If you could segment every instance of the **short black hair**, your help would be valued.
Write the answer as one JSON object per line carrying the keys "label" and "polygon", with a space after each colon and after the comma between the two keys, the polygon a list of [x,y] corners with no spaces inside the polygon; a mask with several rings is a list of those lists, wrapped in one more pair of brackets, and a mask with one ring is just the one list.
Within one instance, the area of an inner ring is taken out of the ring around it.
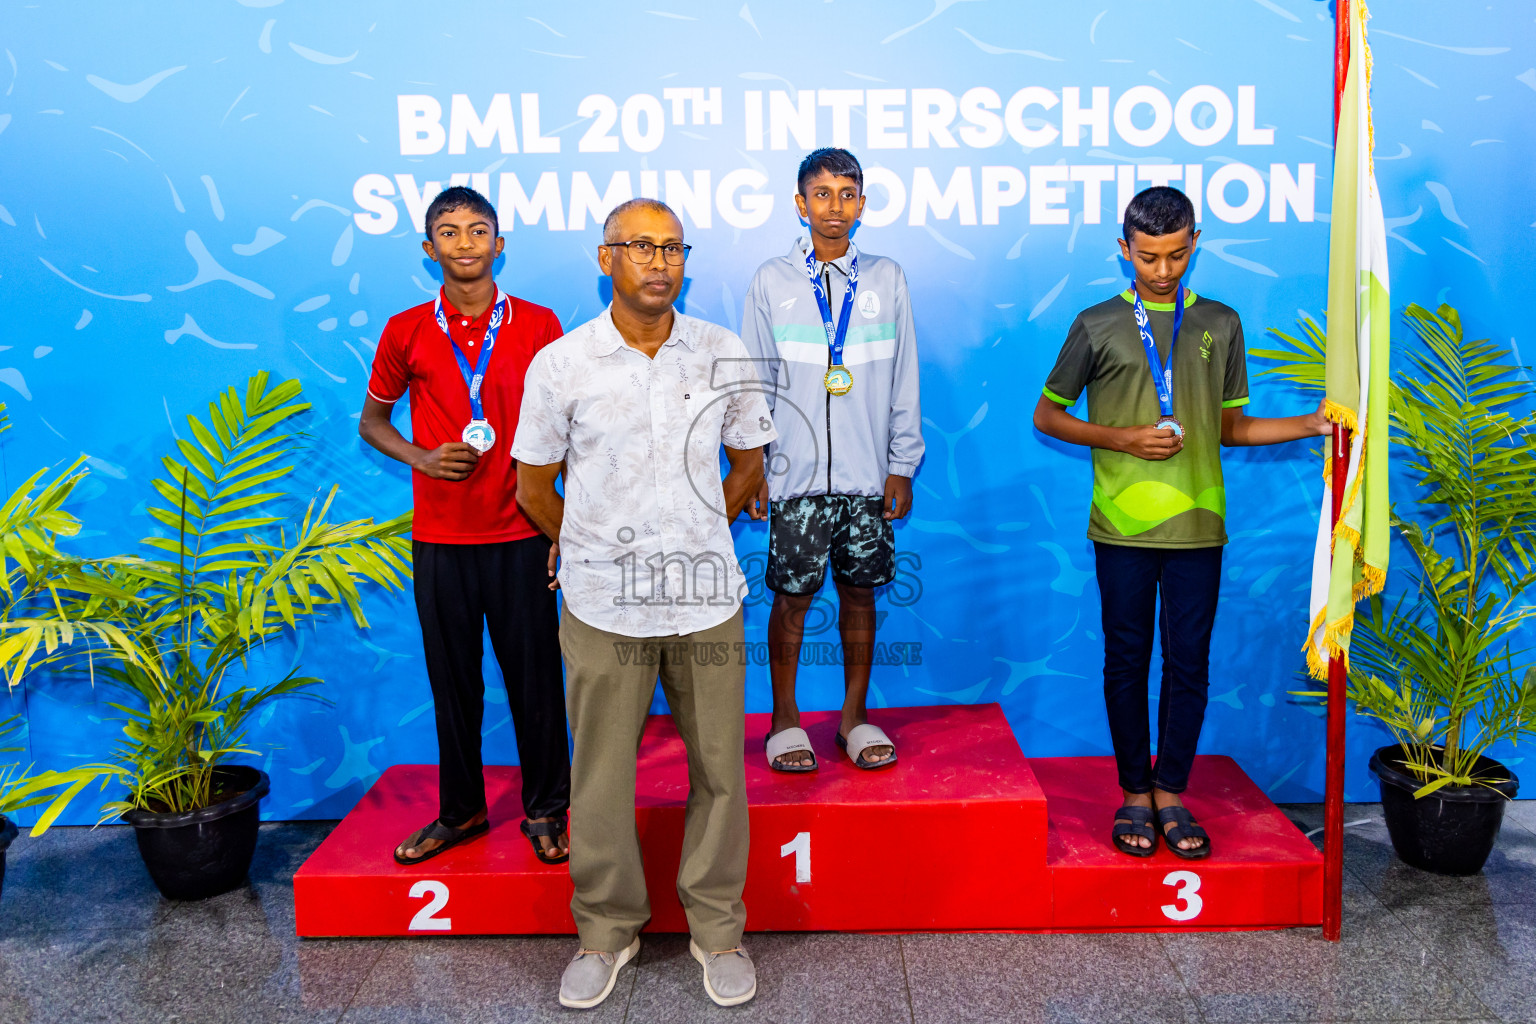
{"label": "short black hair", "polygon": [[443,214],[464,208],[488,218],[497,236],[499,236],[499,223],[495,209],[488,200],[474,189],[464,186],[452,186],[442,191],[433,199],[426,212],[424,219],[425,234],[430,239],[435,221]]}
{"label": "short black hair", "polygon": [[1172,234],[1184,230],[1193,230],[1195,223],[1195,211],[1192,202],[1182,191],[1168,186],[1153,186],[1137,194],[1126,208],[1123,226],[1123,236],[1128,243],[1136,232],[1156,237]]}
{"label": "short black hair", "polygon": [[855,156],[846,149],[836,148],[821,148],[813,151],[805,157],[798,170],[797,185],[799,193],[805,195],[808,183],[824,172],[840,177],[848,177],[854,179],[861,194],[863,186],[863,175],[861,165]]}

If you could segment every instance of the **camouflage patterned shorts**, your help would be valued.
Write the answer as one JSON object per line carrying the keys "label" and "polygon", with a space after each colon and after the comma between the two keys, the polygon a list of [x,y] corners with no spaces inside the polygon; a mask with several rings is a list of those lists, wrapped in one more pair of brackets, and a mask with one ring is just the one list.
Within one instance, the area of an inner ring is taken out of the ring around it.
{"label": "camouflage patterned shorts", "polygon": [[794,596],[814,595],[822,587],[829,555],[835,580],[852,586],[877,587],[890,583],[895,578],[894,537],[891,523],[883,518],[883,500],[879,497],[836,495],[819,495],[773,502],[766,583],[773,592]]}

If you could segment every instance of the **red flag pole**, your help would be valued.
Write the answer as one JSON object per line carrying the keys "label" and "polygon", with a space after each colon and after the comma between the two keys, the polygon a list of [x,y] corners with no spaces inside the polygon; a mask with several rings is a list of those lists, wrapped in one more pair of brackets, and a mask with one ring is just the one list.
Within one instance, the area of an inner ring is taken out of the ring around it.
{"label": "red flag pole", "polygon": [[[1326,941],[1340,940],[1342,918],[1343,832],[1343,794],[1345,759],[1345,713],[1347,674],[1343,657],[1333,656],[1328,660],[1324,830],[1323,931]],[[1330,472],[1332,505],[1330,522],[1336,527],[1340,517],[1346,484],[1351,432],[1336,422],[1333,427]],[[1340,109],[1350,58],[1350,0],[1336,0],[1335,89],[1334,103],[1336,144]]]}

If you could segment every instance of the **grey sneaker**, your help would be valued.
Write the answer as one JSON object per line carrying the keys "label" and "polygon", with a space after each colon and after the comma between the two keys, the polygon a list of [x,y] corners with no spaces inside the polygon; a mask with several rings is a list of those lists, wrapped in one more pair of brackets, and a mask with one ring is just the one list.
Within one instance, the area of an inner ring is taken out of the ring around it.
{"label": "grey sneaker", "polygon": [[558,1001],[565,1007],[583,1009],[595,1007],[607,998],[615,986],[620,968],[636,956],[640,948],[638,935],[627,947],[616,953],[581,948],[563,972]]}
{"label": "grey sneaker", "polygon": [[690,939],[690,953],[703,966],[704,986],[709,997],[719,1006],[732,1006],[742,1004],[753,998],[756,992],[756,977],[754,965],[748,953],[739,947],[717,952],[706,952],[694,941]]}

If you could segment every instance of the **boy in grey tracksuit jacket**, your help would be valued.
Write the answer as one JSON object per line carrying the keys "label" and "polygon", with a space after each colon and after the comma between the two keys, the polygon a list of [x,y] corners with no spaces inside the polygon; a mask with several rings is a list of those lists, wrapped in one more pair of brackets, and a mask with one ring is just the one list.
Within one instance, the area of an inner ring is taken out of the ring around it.
{"label": "boy in grey tracksuit jacket", "polygon": [[[815,770],[815,755],[798,723],[795,682],[805,615],[823,582],[829,557],[838,592],[846,694],[838,742],[860,768],[883,768],[896,762],[894,744],[879,728],[868,724],[865,703],[875,638],[874,590],[895,577],[893,520],[908,514],[912,479],[923,456],[916,344],[906,279],[896,261],[858,251],[849,237],[863,208],[862,171],[853,155],[840,149],[813,152],[801,166],[796,202],[812,233],[758,269],[746,298],[740,336],[771,386],[768,399],[779,438],[767,448],[766,478],[772,518],[767,583],[776,595],[768,632],[775,711],[768,742],[770,767],[783,771]],[[843,342],[839,365],[823,319],[828,318]],[[856,268],[846,328],[842,315]],[[813,272],[821,286],[821,302],[810,278]]]}

